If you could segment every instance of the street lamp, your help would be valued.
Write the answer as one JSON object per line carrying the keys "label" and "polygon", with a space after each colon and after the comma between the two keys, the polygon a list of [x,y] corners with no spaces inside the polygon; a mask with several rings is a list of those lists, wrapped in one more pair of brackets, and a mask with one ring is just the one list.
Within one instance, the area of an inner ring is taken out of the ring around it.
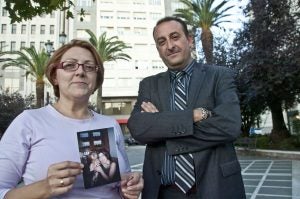
{"label": "street lamp", "polygon": [[59,42],[62,46],[63,45],[65,44],[67,35],[64,33],[64,30],[63,32],[59,34]]}
{"label": "street lamp", "polygon": [[52,52],[54,52],[53,46],[53,42],[52,42],[49,40],[45,43],[47,55],[50,57]]}

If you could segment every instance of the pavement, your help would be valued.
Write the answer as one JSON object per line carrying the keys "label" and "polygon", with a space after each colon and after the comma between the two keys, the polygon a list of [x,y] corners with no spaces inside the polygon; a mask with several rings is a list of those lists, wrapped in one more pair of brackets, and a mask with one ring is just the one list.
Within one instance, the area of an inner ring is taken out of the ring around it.
{"label": "pavement", "polygon": [[245,150],[237,149],[237,151],[242,170],[241,172],[243,177],[247,199],[300,199],[300,151],[289,151],[267,150],[262,150],[258,149],[250,151]]}
{"label": "pavement", "polygon": [[[243,177],[247,199],[300,199],[300,151],[287,151],[265,150],[260,150],[258,149],[250,151],[249,150],[237,149],[238,156],[241,167],[242,168],[241,172]],[[133,171],[142,171],[143,163],[139,163],[131,166]]]}

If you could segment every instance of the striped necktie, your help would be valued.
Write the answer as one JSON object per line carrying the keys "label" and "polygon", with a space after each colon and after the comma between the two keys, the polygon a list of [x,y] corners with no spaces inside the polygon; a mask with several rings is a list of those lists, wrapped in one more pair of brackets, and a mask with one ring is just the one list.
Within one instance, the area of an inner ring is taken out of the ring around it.
{"label": "striped necktie", "polygon": [[[184,193],[188,193],[189,188],[190,190],[195,183],[194,164],[194,163],[192,154],[183,154],[175,156],[175,183]],[[175,83],[174,100],[175,110],[182,110],[186,109],[187,105],[187,95],[186,91],[187,91],[185,79],[184,77],[185,73],[186,72],[182,71],[177,73],[176,72]]]}

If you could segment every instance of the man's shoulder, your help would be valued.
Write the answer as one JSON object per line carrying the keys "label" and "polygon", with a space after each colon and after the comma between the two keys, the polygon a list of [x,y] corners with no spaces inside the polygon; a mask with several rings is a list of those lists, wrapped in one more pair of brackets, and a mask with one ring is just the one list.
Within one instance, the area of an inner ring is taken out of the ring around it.
{"label": "man's shoulder", "polygon": [[199,69],[200,71],[204,71],[210,73],[218,74],[229,73],[233,74],[234,72],[235,71],[230,68],[224,66],[211,64],[205,64],[197,63],[195,68]]}
{"label": "man's shoulder", "polygon": [[143,79],[143,81],[152,81],[160,78],[165,77],[169,74],[168,73],[167,71],[163,72],[162,72],[154,75],[148,76]]}

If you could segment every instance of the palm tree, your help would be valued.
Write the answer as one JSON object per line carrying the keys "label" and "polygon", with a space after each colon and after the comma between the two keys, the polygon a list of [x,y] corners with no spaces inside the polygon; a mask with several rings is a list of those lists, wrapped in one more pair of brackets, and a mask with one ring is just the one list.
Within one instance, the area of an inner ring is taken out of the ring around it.
{"label": "palm tree", "polygon": [[[89,40],[94,47],[96,48],[102,59],[103,63],[107,61],[115,61],[119,59],[128,61],[132,58],[129,55],[123,52],[126,49],[131,48],[131,47],[127,45],[116,36],[111,37],[107,37],[106,32],[102,33],[98,39],[96,36],[92,31],[87,29],[86,32],[89,34],[90,38]],[[97,111],[101,113],[102,97],[102,87],[100,87],[99,89],[98,87],[97,98]]]}
{"label": "palm tree", "polygon": [[49,58],[47,54],[44,49],[42,51],[38,52],[36,50],[33,46],[29,48],[24,47],[19,51],[12,51],[2,52],[5,54],[15,55],[19,56],[16,59],[12,59],[8,60],[3,64],[2,68],[5,69],[6,67],[13,66],[23,69],[27,72],[25,74],[27,79],[29,74],[30,75],[34,77],[36,80],[36,106],[41,108],[44,104],[44,88],[45,84],[44,79],[46,64]]}
{"label": "palm tree", "polygon": [[219,23],[230,22],[222,19],[231,15],[224,13],[234,6],[225,7],[227,8],[222,9],[229,0],[224,0],[213,8],[212,6],[215,0],[180,0],[180,2],[184,4],[185,8],[175,9],[175,16],[182,18],[186,21],[186,23],[192,26],[194,30],[197,28],[201,28],[202,32],[201,33],[201,38],[202,46],[206,60],[208,64],[213,64],[213,35],[211,29],[214,26],[219,27]]}

